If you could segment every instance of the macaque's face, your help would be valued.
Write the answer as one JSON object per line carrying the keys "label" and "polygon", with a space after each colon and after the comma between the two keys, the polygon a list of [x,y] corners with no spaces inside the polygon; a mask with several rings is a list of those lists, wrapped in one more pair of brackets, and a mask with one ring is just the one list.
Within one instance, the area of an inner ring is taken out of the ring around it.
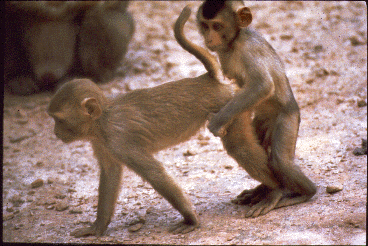
{"label": "macaque's face", "polygon": [[223,9],[214,18],[210,19],[205,18],[199,13],[197,21],[199,28],[200,32],[204,38],[205,43],[208,49],[212,51],[220,51],[228,48],[230,44],[233,40],[239,30],[239,28],[234,15],[230,13],[227,9]]}
{"label": "macaque's face", "polygon": [[90,119],[82,114],[84,113],[77,109],[71,109],[70,112],[57,112],[53,113],[49,112],[49,115],[54,118],[55,123],[54,132],[57,137],[65,143],[69,143],[77,140],[81,140],[87,137],[92,123]]}
{"label": "macaque's face", "polygon": [[213,17],[207,18],[203,17],[203,11],[211,11],[209,10],[205,10],[201,7],[198,12],[197,17],[197,21],[199,28],[201,34],[204,38],[206,46],[212,51],[220,52],[225,51],[231,46],[241,28],[247,27],[252,21],[252,15],[248,7],[242,7],[235,11],[232,7],[226,6],[221,10]]}
{"label": "macaque's face", "polygon": [[200,17],[198,22],[200,31],[204,38],[206,46],[212,51],[220,51],[224,49],[227,49],[230,43],[236,35],[238,28],[235,21],[230,19],[229,20],[225,20],[224,16],[221,11],[216,17],[210,20],[205,19],[202,17]]}

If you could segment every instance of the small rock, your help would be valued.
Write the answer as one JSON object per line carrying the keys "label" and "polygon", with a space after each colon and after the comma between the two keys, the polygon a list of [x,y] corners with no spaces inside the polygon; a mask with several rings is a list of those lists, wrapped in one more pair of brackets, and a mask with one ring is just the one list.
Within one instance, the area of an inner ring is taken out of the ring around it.
{"label": "small rock", "polygon": [[15,195],[9,199],[10,202],[16,207],[22,206],[20,205],[22,204],[26,201],[19,195]]}
{"label": "small rock", "polygon": [[199,145],[204,146],[209,145],[209,142],[206,140],[201,140],[197,143],[199,143]]}
{"label": "small rock", "polygon": [[71,214],[81,214],[84,212],[80,209],[72,209],[68,212]]}
{"label": "small rock", "polygon": [[55,208],[55,206],[53,205],[48,205],[45,207],[47,210],[51,210]]}
{"label": "small rock", "polygon": [[34,181],[31,183],[31,188],[37,188],[43,186],[44,182],[42,179],[38,179]]}
{"label": "small rock", "polygon": [[362,139],[362,147],[360,148],[356,148],[353,150],[353,154],[357,156],[363,155],[367,155],[367,139]]}
{"label": "small rock", "polygon": [[234,169],[233,168],[233,166],[229,165],[225,165],[224,168],[228,170]]}
{"label": "small rock", "polygon": [[141,229],[143,225],[142,223],[137,223],[137,224],[130,226],[128,229],[129,232],[135,232]]}
{"label": "small rock", "polygon": [[12,213],[10,212],[14,212],[14,208],[10,207],[8,207],[7,206],[6,211]]}
{"label": "small rock", "polygon": [[367,106],[367,102],[364,100],[360,100],[357,102],[357,106],[359,107],[363,107]]}
{"label": "small rock", "polygon": [[195,153],[189,150],[186,151],[188,152],[183,153],[183,156],[194,156],[195,154]]}
{"label": "small rock", "polygon": [[144,224],[146,222],[145,215],[148,212],[145,212],[145,214],[139,213],[138,212],[134,214],[138,217],[136,217],[132,220],[134,221],[131,221],[129,224],[129,226],[132,226],[138,224]]}
{"label": "small rock", "polygon": [[366,42],[361,38],[357,36],[353,36],[349,37],[349,39],[351,43],[352,46],[356,46],[365,44]]}
{"label": "small rock", "polygon": [[314,79],[312,78],[310,78],[306,80],[307,85],[308,84],[312,84],[314,81]]}
{"label": "small rock", "polygon": [[15,117],[20,118],[26,118],[26,112],[25,114],[24,110],[20,109],[19,108],[15,114]]}
{"label": "small rock", "polygon": [[325,68],[321,68],[314,71],[316,77],[324,77],[330,74],[329,73]]}
{"label": "small rock", "polygon": [[339,184],[335,185],[330,185],[326,187],[326,192],[330,194],[332,194],[340,191],[343,190],[343,186],[342,184]]}
{"label": "small rock", "polygon": [[24,125],[28,123],[28,119],[20,119],[15,122],[20,125]]}
{"label": "small rock", "polygon": [[14,136],[9,136],[9,139],[10,143],[17,143],[29,138],[30,138],[36,135],[36,132],[34,130],[30,129],[26,132],[19,132],[13,135]]}
{"label": "small rock", "polygon": [[28,102],[30,103],[25,103],[23,106],[23,108],[28,109],[34,109],[37,105],[37,104],[33,102]]}
{"label": "small rock", "polygon": [[7,215],[3,215],[3,221],[6,221],[14,218],[14,214],[5,214]]}
{"label": "small rock", "polygon": [[64,211],[68,209],[69,207],[69,205],[65,202],[59,202],[56,206],[56,208],[55,206],[56,211]]}
{"label": "small rock", "polygon": [[47,201],[40,202],[40,205],[44,204],[45,205],[51,205],[56,204],[56,200],[51,198],[52,199],[48,199]]}
{"label": "small rock", "polygon": [[210,140],[210,137],[206,136],[204,136],[201,134],[199,134],[197,138],[199,140]]}
{"label": "small rock", "polygon": [[54,195],[55,198],[59,199],[63,199],[67,196],[66,195],[62,193],[58,193]]}
{"label": "small rock", "polygon": [[146,214],[154,214],[154,208],[153,207],[149,207],[146,211]]}
{"label": "small rock", "polygon": [[316,45],[314,48],[314,52],[318,53],[319,52],[323,51],[323,46],[321,45]]}
{"label": "small rock", "polygon": [[40,167],[44,166],[43,162],[42,161],[38,161],[36,164],[37,167]]}
{"label": "small rock", "polygon": [[280,34],[280,39],[283,40],[289,40],[293,39],[293,35],[289,34],[282,34],[281,36]]}

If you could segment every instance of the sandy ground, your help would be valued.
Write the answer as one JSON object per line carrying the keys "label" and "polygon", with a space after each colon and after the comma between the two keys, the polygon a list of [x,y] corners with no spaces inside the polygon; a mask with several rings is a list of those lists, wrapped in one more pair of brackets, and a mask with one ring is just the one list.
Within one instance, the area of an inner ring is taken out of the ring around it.
{"label": "sandy ground", "polygon": [[[293,91],[301,109],[302,118],[297,145],[295,162],[318,185],[318,193],[307,203],[275,210],[257,218],[243,218],[247,207],[233,204],[229,201],[246,188],[253,188],[258,184],[226,154],[219,139],[213,137],[206,128],[190,141],[158,153],[156,157],[164,163],[169,173],[175,176],[194,204],[201,220],[201,227],[193,232],[183,235],[173,235],[167,230],[182,219],[179,213],[175,210],[146,183],[130,170],[124,170],[122,187],[114,217],[104,237],[73,238],[69,235],[70,231],[84,226],[95,219],[97,202],[98,168],[90,144],[82,142],[65,145],[53,135],[53,120],[45,112],[53,92],[24,97],[5,94],[4,105],[3,162],[3,241],[9,242],[78,243],[113,243],[204,244],[366,244],[367,160],[367,155],[355,156],[352,151],[361,145],[361,138],[367,138],[367,7],[364,2],[247,2],[254,15],[252,26],[265,36],[284,61]],[[175,41],[172,26],[186,2],[143,2],[133,1],[129,8],[136,21],[136,32],[125,61],[121,68],[121,77],[100,87],[108,94],[124,93],[129,90],[153,86],[169,81],[201,75],[205,70],[199,61],[181,48]],[[193,14],[186,27],[187,36],[198,44],[203,43],[197,31]],[[332,194],[326,192],[327,186],[335,186],[343,190]],[[191,2],[195,11],[201,2]]]}

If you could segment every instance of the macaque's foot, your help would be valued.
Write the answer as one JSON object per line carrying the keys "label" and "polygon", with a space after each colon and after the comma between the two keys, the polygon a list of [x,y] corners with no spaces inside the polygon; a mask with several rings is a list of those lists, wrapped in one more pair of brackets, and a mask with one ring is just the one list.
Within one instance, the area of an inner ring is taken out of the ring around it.
{"label": "macaque's foot", "polygon": [[251,190],[245,190],[238,195],[235,199],[231,200],[232,203],[240,205],[250,205],[259,203],[262,200],[269,194],[272,190],[266,186],[262,184]]}
{"label": "macaque's foot", "polygon": [[180,222],[180,223],[171,228],[169,231],[170,232],[174,234],[185,234],[195,230],[195,229],[199,227],[200,224],[197,222],[193,224],[193,223]]}
{"label": "macaque's foot", "polygon": [[249,205],[250,207],[245,216],[246,217],[258,217],[259,215],[263,215],[274,209],[282,207],[289,206],[305,202],[312,197],[307,195],[302,195],[278,189],[272,189],[262,184],[253,189],[249,190],[245,190],[234,199],[233,198],[232,203],[243,205]]}
{"label": "macaque's foot", "polygon": [[92,226],[83,228],[77,229],[70,233],[70,235],[76,237],[76,238],[80,237],[93,236],[102,236],[102,235],[105,230],[103,229],[99,229],[94,223]]}
{"label": "macaque's foot", "polygon": [[283,193],[281,190],[277,189],[276,190],[272,190],[268,192],[267,196],[263,197],[263,199],[259,198],[260,201],[258,203],[251,205],[250,209],[246,212],[245,216],[246,218],[251,217],[258,217],[259,215],[263,215],[276,208],[278,208],[278,206],[277,206],[279,202],[283,197]]}

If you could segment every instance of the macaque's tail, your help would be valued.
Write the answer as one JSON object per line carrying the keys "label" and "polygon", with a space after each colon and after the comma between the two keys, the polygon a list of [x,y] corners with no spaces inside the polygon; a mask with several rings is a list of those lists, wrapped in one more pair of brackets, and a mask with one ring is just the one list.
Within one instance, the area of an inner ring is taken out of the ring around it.
{"label": "macaque's tail", "polygon": [[216,57],[211,54],[205,49],[193,43],[187,39],[184,35],[184,26],[186,22],[189,19],[191,12],[190,6],[186,6],[182,11],[180,15],[175,23],[174,31],[175,37],[178,43],[186,50],[193,55],[202,62],[211,77],[215,78],[219,81],[221,81],[221,69]]}

